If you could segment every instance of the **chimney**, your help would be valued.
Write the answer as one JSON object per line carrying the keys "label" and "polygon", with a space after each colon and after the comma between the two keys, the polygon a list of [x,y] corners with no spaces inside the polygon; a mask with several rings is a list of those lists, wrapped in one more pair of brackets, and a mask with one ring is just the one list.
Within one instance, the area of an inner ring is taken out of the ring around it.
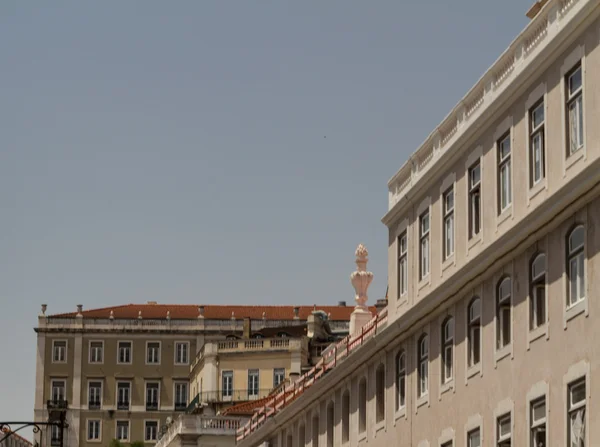
{"label": "chimney", "polygon": [[338,301],[338,306],[341,307],[346,307],[347,305],[346,301]]}
{"label": "chimney", "polygon": [[83,317],[82,313],[83,307],[83,305],[79,304],[77,306],[77,315],[75,316],[79,317]]}
{"label": "chimney", "polygon": [[48,304],[42,304],[41,307],[41,312],[40,316],[44,316],[46,315],[47,305]]}
{"label": "chimney", "polygon": [[243,338],[247,339],[251,338],[251,320],[248,316],[243,319]]}
{"label": "chimney", "polygon": [[299,318],[299,307],[294,307],[293,311],[294,313],[294,320],[298,320]]}
{"label": "chimney", "polygon": [[529,19],[533,20],[548,1],[549,0],[537,0],[531,7],[527,12],[526,15]]}
{"label": "chimney", "polygon": [[377,313],[380,313],[383,309],[387,307],[388,302],[386,298],[382,298],[384,299],[378,299],[376,302],[375,306]]}
{"label": "chimney", "polygon": [[204,318],[205,307],[202,305],[198,307],[198,313],[199,311],[198,318]]}

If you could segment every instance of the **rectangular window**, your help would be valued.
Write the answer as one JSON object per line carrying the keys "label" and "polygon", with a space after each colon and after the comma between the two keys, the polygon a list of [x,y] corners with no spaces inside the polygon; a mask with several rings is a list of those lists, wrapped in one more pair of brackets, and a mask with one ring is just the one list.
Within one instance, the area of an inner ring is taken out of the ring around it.
{"label": "rectangular window", "polygon": [[88,441],[98,441],[102,438],[100,437],[101,433],[101,421],[99,420],[88,420],[87,428],[88,427],[87,433],[87,437]]}
{"label": "rectangular window", "polygon": [[132,342],[126,341],[119,341],[118,344],[118,358],[117,362],[120,364],[132,364]]}
{"label": "rectangular window", "polygon": [[283,368],[277,368],[275,369],[274,370],[273,383],[274,387],[277,387],[284,381],[285,377],[285,369]]}
{"label": "rectangular window", "polygon": [[248,370],[248,393],[249,397],[257,397],[259,394],[259,370],[255,369],[250,369],[252,370]]}
{"label": "rectangular window", "polygon": [[511,178],[511,143],[510,132],[497,141],[498,167],[498,214],[501,214],[512,203]]}
{"label": "rectangular window", "polygon": [[129,421],[118,420],[116,424],[116,439],[122,441],[128,441],[129,439]]}
{"label": "rectangular window", "polygon": [[66,384],[64,380],[52,380],[51,387],[52,385],[52,396],[51,398],[54,403],[63,403],[66,399]]}
{"label": "rectangular window", "polygon": [[398,237],[398,296],[399,298],[407,293],[408,281],[408,273],[407,250],[407,235],[406,231]]}
{"label": "rectangular window", "polygon": [[568,421],[567,419],[568,443],[568,447],[585,447],[585,430],[586,394],[586,385],[585,378],[577,381],[569,385],[568,392]]}
{"label": "rectangular window", "polygon": [[478,161],[469,168],[469,215],[469,239],[470,239],[479,234],[481,229],[481,170],[480,161]]}
{"label": "rectangular window", "polygon": [[157,382],[146,382],[146,411],[154,411],[158,410],[159,406],[159,402],[160,384]]}
{"label": "rectangular window", "polygon": [[232,396],[233,394],[233,371],[223,371],[222,374],[222,394],[224,398],[228,398]]}
{"label": "rectangular window", "polygon": [[93,410],[100,409],[102,401],[102,382],[98,381],[93,381],[88,383],[88,409]]}
{"label": "rectangular window", "polygon": [[130,410],[131,383],[130,382],[117,382],[117,410]]}
{"label": "rectangular window", "polygon": [[147,359],[146,363],[149,364],[160,364],[160,342],[148,342],[147,345]]}
{"label": "rectangular window", "polygon": [[50,445],[53,447],[62,445],[61,444],[61,431],[60,427],[53,425],[52,425],[50,430],[51,434],[51,438]]}
{"label": "rectangular window", "polygon": [[546,447],[547,443],[546,434],[546,404],[545,397],[544,397],[531,403],[530,418],[531,416],[531,447]]}
{"label": "rectangular window", "polygon": [[567,157],[573,154],[583,147],[584,141],[583,116],[583,82],[581,64],[580,63],[568,73],[565,78],[566,103],[567,117]]}
{"label": "rectangular window", "polygon": [[156,441],[158,437],[158,421],[145,421],[145,439],[144,439],[146,442],[151,441]]}
{"label": "rectangular window", "polygon": [[101,341],[90,341],[90,354],[89,363],[102,363],[103,361],[103,342]]}
{"label": "rectangular window", "polygon": [[544,99],[543,98],[529,110],[529,125],[530,133],[529,137],[530,155],[530,188],[539,183],[545,176],[545,127],[544,129],[545,120]]}
{"label": "rectangular window", "polygon": [[511,447],[511,415],[507,414],[498,418],[497,423],[497,447]]}
{"label": "rectangular window", "polygon": [[419,219],[420,243],[420,280],[424,279],[429,274],[430,264],[430,256],[429,237],[430,225],[429,214],[429,210],[421,215]]}
{"label": "rectangular window", "polygon": [[454,190],[451,186],[443,195],[443,222],[444,240],[443,251],[444,260],[448,259],[454,252]]}
{"label": "rectangular window", "polygon": [[177,342],[175,345],[176,356],[175,363],[185,365],[189,363],[189,342]]}
{"label": "rectangular window", "polygon": [[53,350],[52,363],[66,363],[66,354],[67,342],[64,340],[53,340]]}
{"label": "rectangular window", "polygon": [[187,408],[188,398],[188,382],[180,382],[175,384],[175,411],[182,411]]}
{"label": "rectangular window", "polygon": [[471,367],[479,364],[481,355],[481,301],[478,297],[474,297],[468,307],[468,366]]}
{"label": "rectangular window", "polygon": [[468,447],[481,447],[481,440],[480,429],[478,428],[474,430],[469,432],[467,436],[468,442]]}

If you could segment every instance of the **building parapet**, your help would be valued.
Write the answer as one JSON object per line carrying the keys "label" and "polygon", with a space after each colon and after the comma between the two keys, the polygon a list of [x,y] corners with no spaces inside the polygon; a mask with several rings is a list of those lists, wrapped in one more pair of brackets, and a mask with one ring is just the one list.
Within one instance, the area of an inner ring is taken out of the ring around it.
{"label": "building parapet", "polygon": [[242,418],[217,416],[211,417],[196,415],[183,414],[173,421],[165,433],[157,443],[155,447],[165,447],[171,444],[176,437],[181,436],[199,436],[206,435],[229,436],[235,436],[236,431],[247,419]]}

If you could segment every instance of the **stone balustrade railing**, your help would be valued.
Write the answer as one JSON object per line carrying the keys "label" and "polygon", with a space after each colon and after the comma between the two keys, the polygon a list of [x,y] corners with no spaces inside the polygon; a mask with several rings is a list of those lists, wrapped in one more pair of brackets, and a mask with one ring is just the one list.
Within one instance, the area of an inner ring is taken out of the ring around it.
{"label": "stone balustrade railing", "polygon": [[442,153],[458,149],[454,145],[467,128],[481,116],[489,104],[502,93],[510,83],[511,79],[536,57],[544,46],[569,22],[569,18],[581,11],[587,5],[595,0],[550,0],[509,47],[432,133],[393,177],[388,181],[389,197],[388,207],[390,211],[406,194],[419,178],[423,177]]}
{"label": "stone balustrade railing", "polygon": [[172,422],[166,431],[156,444],[156,447],[167,447],[179,436],[185,436],[188,438],[194,435],[199,437],[203,435],[229,436],[233,438],[235,436],[236,430],[243,426],[247,419],[230,417],[216,416],[212,417],[208,416],[182,414],[176,420]]}

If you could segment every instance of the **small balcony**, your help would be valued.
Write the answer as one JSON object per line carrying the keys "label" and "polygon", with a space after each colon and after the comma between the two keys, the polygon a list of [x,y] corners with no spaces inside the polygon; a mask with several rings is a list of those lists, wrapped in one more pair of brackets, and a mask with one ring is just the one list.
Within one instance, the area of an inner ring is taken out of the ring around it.
{"label": "small balcony", "polygon": [[60,443],[60,438],[54,437],[52,437],[50,441],[50,445],[53,447],[60,446],[61,442]]}
{"label": "small balcony", "polygon": [[117,410],[129,411],[130,409],[130,402],[128,401],[121,401],[117,403]]}
{"label": "small balcony", "polygon": [[67,400],[63,399],[52,399],[47,401],[47,409],[50,410],[67,410],[68,406],[68,404]]}
{"label": "small balcony", "polygon": [[97,401],[90,401],[88,404],[88,409],[91,410],[100,410],[101,408],[101,403],[98,399]]}
{"label": "small balcony", "polygon": [[237,390],[223,390],[198,393],[190,403],[185,410],[188,413],[193,413],[197,406],[203,403],[238,403],[256,400],[266,397],[271,393],[272,389],[248,390],[245,389],[241,390]]}
{"label": "small balcony", "polygon": [[183,412],[187,410],[188,404],[184,402],[176,402],[174,406],[175,411],[178,411]]}
{"label": "small balcony", "polygon": [[146,411],[157,411],[159,406],[158,403],[159,402],[147,402],[146,405]]}

